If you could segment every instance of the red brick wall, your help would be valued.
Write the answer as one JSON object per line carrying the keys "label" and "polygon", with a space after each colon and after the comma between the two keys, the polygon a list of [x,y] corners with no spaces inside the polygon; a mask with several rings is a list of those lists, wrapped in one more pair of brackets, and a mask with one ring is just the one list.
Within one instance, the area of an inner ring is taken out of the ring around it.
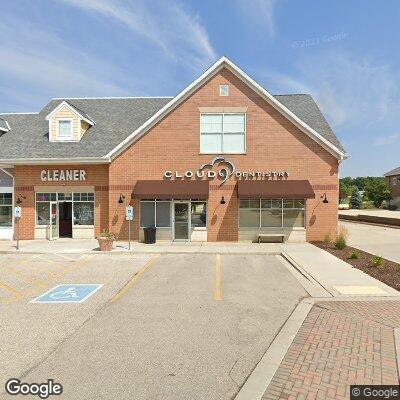
{"label": "red brick wall", "polygon": [[[72,186],[78,188],[84,186],[95,186],[95,234],[98,235],[101,229],[107,229],[109,220],[108,215],[108,165],[57,165],[43,165],[38,166],[16,166],[14,170],[15,202],[20,194],[27,197],[22,200],[22,216],[20,222],[20,239],[33,239],[35,226],[35,203],[34,186],[56,186],[61,188],[63,184],[68,187]],[[57,170],[81,169],[86,171],[86,181],[59,182],[41,182],[41,170]]]}
{"label": "red brick wall", "polygon": [[[40,181],[40,170],[45,169],[86,169],[88,179],[84,182],[73,182],[65,184],[80,186],[95,186],[96,202],[95,234],[107,228],[116,233],[123,239],[127,237],[127,225],[124,215],[125,206],[129,203],[134,206],[135,216],[132,226],[133,239],[138,239],[139,225],[139,201],[131,198],[132,190],[137,180],[142,179],[163,180],[163,172],[167,170],[183,172],[188,169],[195,170],[202,164],[210,161],[215,155],[200,155],[200,114],[199,107],[247,107],[246,133],[247,137],[246,155],[230,155],[225,157],[234,162],[239,171],[259,170],[263,171],[284,170],[292,171],[289,179],[299,180],[306,179],[313,185],[317,199],[307,200],[307,240],[323,240],[327,234],[334,236],[337,228],[338,184],[338,161],[314,141],[308,137],[231,73],[224,69],[204,85],[141,138],[122,153],[110,165],[60,166],[16,166],[15,171],[15,198],[20,193],[27,196],[22,205],[21,238],[32,240],[35,226],[34,198],[33,185],[55,186],[52,182],[46,183]],[[208,204],[208,241],[236,241],[238,237],[237,221],[238,217],[238,203],[235,178],[231,178],[222,187],[218,187],[218,181],[211,182]],[[219,96],[219,84],[230,84],[230,92],[228,97]],[[322,204],[320,197],[326,191],[329,204]],[[126,202],[119,206],[118,201],[121,194],[125,196]],[[219,204],[222,194],[227,202],[224,206]]]}
{"label": "red brick wall", "polygon": [[[307,201],[307,240],[323,240],[327,234],[334,236],[337,228],[338,182],[338,162],[334,157],[302,132],[227,70],[223,70],[199,89],[195,93],[113,161],[109,169],[110,191],[110,229],[126,237],[127,227],[124,217],[124,207],[117,207],[116,203],[120,194],[130,197],[132,188],[138,179],[163,179],[163,171],[168,170],[183,172],[188,169],[195,170],[202,164],[210,161],[215,155],[199,155],[200,107],[247,107],[247,153],[243,155],[229,155],[228,158],[235,163],[238,170],[291,170],[290,180],[308,179],[314,187],[317,199]],[[233,177],[225,185],[223,190],[211,190],[209,195],[208,228],[208,237],[210,241],[220,240],[237,241],[237,201]],[[134,233],[138,238],[139,209],[137,201],[131,201],[135,208]],[[219,96],[219,84],[230,84],[230,93],[228,97]],[[322,204],[320,197],[325,191],[330,204]],[[218,206],[222,193],[227,201],[226,206]]]}
{"label": "red brick wall", "polygon": [[[392,191],[392,197],[395,198],[400,197],[400,175],[396,175],[398,176],[391,176],[386,178],[386,182],[388,186]],[[393,183],[392,179],[395,178],[397,179],[397,185],[393,185]]]}

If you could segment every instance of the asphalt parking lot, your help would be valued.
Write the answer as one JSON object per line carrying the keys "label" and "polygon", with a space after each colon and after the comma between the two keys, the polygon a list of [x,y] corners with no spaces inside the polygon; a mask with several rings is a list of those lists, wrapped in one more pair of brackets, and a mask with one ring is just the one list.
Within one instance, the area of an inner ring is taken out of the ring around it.
{"label": "asphalt parking lot", "polygon": [[[0,391],[2,398],[19,398],[4,394],[4,382],[10,378],[19,378],[24,382],[44,382],[51,378],[63,385],[62,399],[231,399],[246,380],[293,309],[306,292],[276,256],[263,255],[168,254],[70,255],[50,254],[35,256],[13,254],[0,256],[0,306],[2,310],[0,328],[2,343],[0,351]],[[31,300],[55,286],[64,283],[102,284],[101,288],[84,302],[75,304],[52,304],[30,303]]]}

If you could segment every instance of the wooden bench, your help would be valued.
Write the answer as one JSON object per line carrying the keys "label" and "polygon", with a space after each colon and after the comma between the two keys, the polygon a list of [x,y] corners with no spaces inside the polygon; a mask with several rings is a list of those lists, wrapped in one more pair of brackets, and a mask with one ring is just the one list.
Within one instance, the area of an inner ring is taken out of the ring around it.
{"label": "wooden bench", "polygon": [[285,234],[281,233],[264,233],[262,234],[258,234],[258,243],[262,243],[261,242],[262,239],[271,238],[281,238],[281,241],[283,244],[284,240]]}

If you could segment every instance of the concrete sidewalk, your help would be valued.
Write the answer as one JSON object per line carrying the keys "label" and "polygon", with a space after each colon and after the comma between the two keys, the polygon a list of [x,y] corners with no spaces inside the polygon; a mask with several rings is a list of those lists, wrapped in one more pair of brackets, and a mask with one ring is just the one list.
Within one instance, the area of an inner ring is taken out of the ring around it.
{"label": "concrete sidewalk", "polygon": [[[277,255],[281,253],[281,244],[277,243],[243,243],[221,242],[172,242],[166,241],[153,244],[147,244],[135,242],[131,242],[131,247],[128,251],[128,242],[115,242],[113,250],[105,254],[128,253],[126,252],[141,253],[190,253],[219,254],[268,254]],[[98,242],[94,239],[79,240],[79,239],[59,239],[54,241],[42,240],[28,240],[20,241],[20,249],[16,250],[16,241],[0,241],[0,253],[28,253],[32,254],[53,253],[78,253],[82,254],[89,253],[99,253]]]}
{"label": "concrete sidewalk", "polygon": [[282,245],[282,255],[304,275],[312,281],[316,281],[320,285],[334,297],[363,296],[400,296],[400,293],[394,289],[357,269],[327,252],[309,243],[302,244],[290,244]]}

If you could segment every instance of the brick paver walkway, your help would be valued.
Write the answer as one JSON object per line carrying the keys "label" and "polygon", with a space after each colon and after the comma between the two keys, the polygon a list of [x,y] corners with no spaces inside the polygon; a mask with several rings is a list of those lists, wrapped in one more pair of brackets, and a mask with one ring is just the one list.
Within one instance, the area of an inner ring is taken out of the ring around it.
{"label": "brick paver walkway", "polygon": [[321,302],[314,305],[295,338],[263,397],[262,400],[283,399],[350,399],[349,384],[399,384],[393,329],[400,326],[400,302],[392,301],[345,301],[343,302]]}

